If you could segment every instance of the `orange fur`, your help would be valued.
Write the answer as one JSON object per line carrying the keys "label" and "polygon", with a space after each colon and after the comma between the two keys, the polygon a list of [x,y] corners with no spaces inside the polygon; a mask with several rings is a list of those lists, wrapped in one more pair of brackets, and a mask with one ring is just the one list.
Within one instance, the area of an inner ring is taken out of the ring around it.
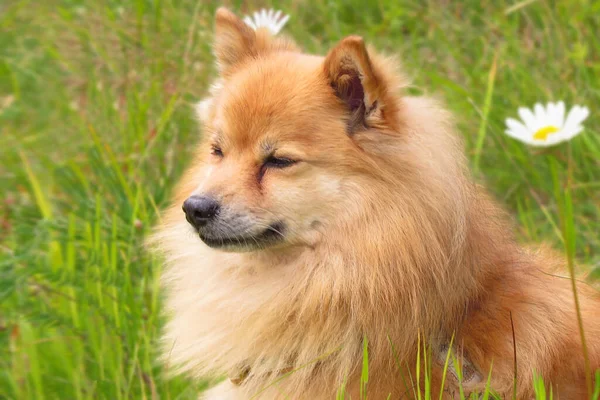
{"label": "orange fur", "polygon": [[[517,340],[518,398],[531,398],[533,371],[552,383],[562,398],[584,398],[583,359],[569,281],[559,276],[563,263],[546,251],[530,252],[515,244],[505,214],[470,180],[460,142],[448,113],[432,100],[399,95],[404,79],[395,69],[396,62],[365,48],[360,37],[346,38],[324,58],[301,53],[291,41],[252,31],[226,9],[217,11],[215,51],[221,70],[222,87],[216,88],[202,118],[207,132],[196,158],[180,182],[172,205],[154,239],[165,255],[168,322],[164,337],[166,362],[196,376],[234,375],[249,367],[249,375],[239,386],[226,382],[207,394],[208,398],[247,399],[278,378],[280,382],[261,393],[262,398],[332,398],[344,380],[353,398],[358,394],[363,338],[368,337],[370,365],[369,398],[412,397],[408,374],[413,373],[419,341],[424,342],[434,354],[454,336],[454,343],[485,378],[493,362],[492,384],[503,396],[511,397],[513,381],[512,323]],[[286,222],[285,238],[278,245],[246,251],[223,251],[205,246],[185,220],[180,206],[189,195],[208,192],[218,195],[224,204],[263,227],[277,219]],[[600,296],[583,284],[579,288],[592,368],[600,368]],[[273,148],[276,153],[298,161],[292,168],[268,170],[258,178],[261,162]],[[223,149],[223,159],[210,154],[209,145],[216,140]],[[441,365],[433,363],[433,387],[440,386]],[[456,391],[455,381],[447,378],[447,396]],[[357,94],[361,94],[361,103],[348,111]],[[364,93],[355,91],[358,78]],[[284,376],[276,371],[295,371]]]}

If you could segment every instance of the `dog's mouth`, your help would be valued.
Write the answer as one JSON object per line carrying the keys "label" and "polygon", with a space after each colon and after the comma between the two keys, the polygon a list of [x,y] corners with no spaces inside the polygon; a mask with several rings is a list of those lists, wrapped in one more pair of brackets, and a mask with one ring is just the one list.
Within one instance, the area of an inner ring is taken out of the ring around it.
{"label": "dog's mouth", "polygon": [[259,249],[271,246],[282,241],[285,237],[285,225],[281,222],[277,222],[268,226],[266,229],[259,233],[254,235],[246,235],[223,237],[214,237],[199,231],[199,238],[207,245],[212,248],[246,251],[254,249]]}

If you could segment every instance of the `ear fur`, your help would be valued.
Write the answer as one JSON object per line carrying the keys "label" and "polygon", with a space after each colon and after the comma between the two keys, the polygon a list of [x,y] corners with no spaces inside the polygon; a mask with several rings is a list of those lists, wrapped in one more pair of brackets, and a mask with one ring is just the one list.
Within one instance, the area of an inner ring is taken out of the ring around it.
{"label": "ear fur", "polygon": [[282,35],[274,37],[267,28],[259,28],[256,32],[238,17],[226,8],[221,7],[216,11],[215,28],[215,36],[213,48],[221,76],[226,76],[233,70],[235,66],[242,64],[245,60],[278,51],[300,51],[295,43],[291,40]]}
{"label": "ear fur", "polygon": [[230,11],[225,8],[221,7],[216,11],[215,24],[215,33],[214,50],[220,70],[222,71],[238,63],[245,58],[256,54],[256,32]]}
{"label": "ear fur", "polygon": [[350,114],[348,125],[349,134],[361,128],[368,127],[368,117],[382,106],[382,82],[372,63],[362,38],[358,36],[350,36],[344,39],[329,52],[325,59],[324,70],[326,78],[338,97],[345,103]]}

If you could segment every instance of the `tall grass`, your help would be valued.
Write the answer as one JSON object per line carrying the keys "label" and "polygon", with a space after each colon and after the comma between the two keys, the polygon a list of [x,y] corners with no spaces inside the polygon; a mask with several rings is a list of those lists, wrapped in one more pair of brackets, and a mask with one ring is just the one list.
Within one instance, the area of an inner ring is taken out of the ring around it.
{"label": "tall grass", "polygon": [[[204,385],[181,377],[167,379],[170,367],[156,363],[156,342],[162,322],[159,283],[161,264],[145,252],[140,243],[155,222],[201,133],[194,121],[190,105],[205,93],[209,78],[214,75],[210,48],[212,16],[218,4],[206,1],[134,0],[129,2],[81,0],[10,0],[0,3],[0,399],[63,398],[75,399],[194,398]],[[292,15],[287,31],[309,51],[321,53],[346,34],[358,33],[376,47],[398,55],[412,82],[408,92],[441,97],[455,114],[476,174],[516,217],[520,241],[546,241],[567,253],[569,265],[600,277],[600,122],[598,111],[600,101],[600,3],[593,1],[556,2],[548,0],[513,2],[377,0],[307,1],[285,0],[274,4]],[[517,107],[539,101],[558,100],[586,104],[592,111],[582,136],[544,156],[503,135],[504,118],[515,115]],[[229,6],[247,12],[272,3],[231,1]],[[537,399],[552,398],[548,387],[536,380]],[[438,397],[438,393],[420,393],[421,398]],[[365,397],[368,393],[368,373],[364,378]],[[599,386],[592,389],[598,399]]]}

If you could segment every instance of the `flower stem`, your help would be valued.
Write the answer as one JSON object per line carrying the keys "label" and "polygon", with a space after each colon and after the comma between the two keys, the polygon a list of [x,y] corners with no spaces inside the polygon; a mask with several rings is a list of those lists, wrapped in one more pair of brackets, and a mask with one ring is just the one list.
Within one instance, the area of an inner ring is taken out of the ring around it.
{"label": "flower stem", "polygon": [[572,171],[573,167],[570,143],[568,146],[568,167],[567,184],[565,189],[563,217],[564,217],[563,226],[565,241],[564,241],[567,254],[567,263],[570,277],[576,312],[584,360],[586,385],[589,399],[592,395],[592,380],[590,364],[586,340],[585,337],[583,322],[576,282],[574,261],[575,253],[575,234],[571,192],[572,180]]}

